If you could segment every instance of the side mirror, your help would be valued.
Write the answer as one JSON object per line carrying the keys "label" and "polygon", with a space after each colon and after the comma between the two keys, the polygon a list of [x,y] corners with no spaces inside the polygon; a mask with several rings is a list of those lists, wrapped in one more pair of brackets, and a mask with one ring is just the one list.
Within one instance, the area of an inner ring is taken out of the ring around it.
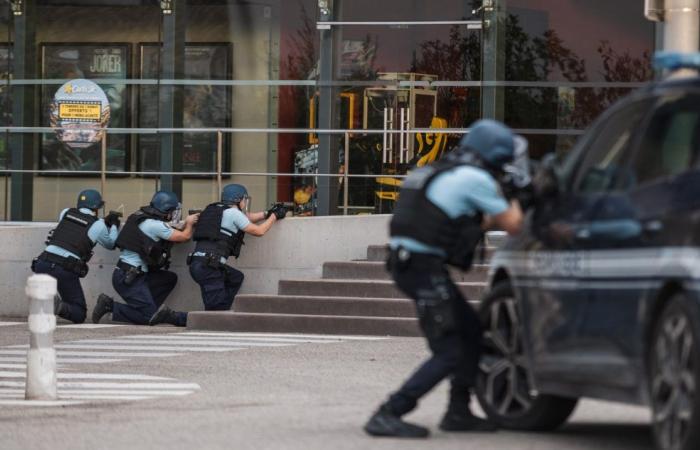
{"label": "side mirror", "polygon": [[561,181],[557,169],[556,158],[556,154],[548,154],[543,159],[533,179],[533,185],[535,197],[539,200],[553,199],[559,196],[561,192]]}

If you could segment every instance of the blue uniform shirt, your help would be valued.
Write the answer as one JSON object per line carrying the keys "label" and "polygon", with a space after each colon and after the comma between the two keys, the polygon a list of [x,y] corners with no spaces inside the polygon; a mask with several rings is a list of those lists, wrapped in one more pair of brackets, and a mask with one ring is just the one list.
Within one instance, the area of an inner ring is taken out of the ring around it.
{"label": "blue uniform shirt", "polygon": [[[139,224],[139,229],[150,238],[157,242],[162,239],[169,240],[174,230],[170,226],[168,223],[153,219],[147,219]],[[120,260],[128,264],[136,267],[140,267],[143,272],[148,272],[148,266],[136,252],[125,250],[121,250]]]}
{"label": "blue uniform shirt", "polygon": [[[456,218],[463,215],[472,216],[480,212],[486,215],[497,215],[506,211],[510,205],[503,196],[496,181],[487,171],[471,166],[461,166],[437,176],[431,183],[426,192],[427,198],[451,218]],[[395,249],[401,246],[412,252],[434,254],[442,256],[446,256],[442,249],[430,246],[411,238],[397,236],[392,238],[390,242],[391,249]]]}
{"label": "blue uniform shirt", "polygon": [[[110,250],[114,249],[114,245],[118,235],[118,229],[114,224],[109,230],[103,219],[99,219],[88,229],[88,237],[91,239],[93,243],[97,243]],[[48,245],[45,251],[63,257],[70,257],[80,259],[79,256],[57,245]],[[85,208],[80,208],[79,211],[84,214],[95,215],[92,210]],[[59,223],[62,219],[69,208],[65,208],[59,215]]]}
{"label": "blue uniform shirt", "polygon": [[[221,222],[221,228],[233,234],[243,230],[251,223],[247,216],[239,209],[235,206],[224,210]],[[205,253],[195,251],[194,256],[205,256]],[[226,259],[221,257],[221,263],[225,265]]]}

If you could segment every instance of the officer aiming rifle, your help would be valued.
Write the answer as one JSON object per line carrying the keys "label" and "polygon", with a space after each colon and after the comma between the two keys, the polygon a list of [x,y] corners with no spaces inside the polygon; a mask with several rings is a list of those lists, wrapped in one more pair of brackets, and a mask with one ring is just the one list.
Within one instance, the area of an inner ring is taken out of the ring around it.
{"label": "officer aiming rifle", "polygon": [[116,240],[116,245],[121,251],[120,259],[113,273],[112,284],[117,293],[124,299],[125,303],[120,303],[101,293],[92,315],[93,322],[97,323],[110,312],[114,321],[140,325],[166,323],[178,326],[186,326],[187,313],[173,311],[162,305],[177,283],[177,275],[169,270],[171,248],[173,244],[191,240],[198,215],[190,215],[185,218],[182,230],[174,228],[173,222],[179,222],[181,206],[175,193],[164,191],[160,191],[155,193],[149,205],[143,207],[128,217],[126,224]]}
{"label": "officer aiming rifle", "polygon": [[486,229],[500,229],[512,234],[519,232],[524,217],[517,196],[531,191],[527,141],[497,121],[484,120],[476,123],[455,152],[432,164],[413,171],[403,184],[390,226],[391,250],[388,267],[398,287],[415,301],[418,318],[432,355],[396,392],[392,393],[365,425],[365,430],[369,435],[420,438],[430,435],[427,428],[403,421],[401,417],[416,408],[419,400],[442,380],[450,376],[451,386],[447,410],[439,425],[442,430],[452,432],[493,431],[497,428],[493,423],[474,416],[469,405],[480,355],[482,330],[479,318],[450,277],[448,266],[454,266],[466,271],[472,266],[476,249]]}
{"label": "officer aiming rifle", "polygon": [[104,219],[98,218],[98,212],[105,204],[99,192],[90,189],[79,192],[76,207],[64,209],[60,214],[58,226],[50,232],[46,242],[47,248],[32,263],[31,269],[34,273],[52,275],[57,281],[58,294],[54,300],[54,313],[58,316],[77,324],[85,322],[87,307],[83,289],[80,282],[88,273],[88,263],[93,255],[93,247],[98,244],[110,250],[114,249],[118,234],[121,213],[112,210]]}
{"label": "officer aiming rifle", "polygon": [[189,255],[187,260],[192,278],[200,287],[205,310],[209,311],[230,310],[244,279],[243,273],[227,264],[229,257],[239,258],[245,235],[262,236],[267,233],[275,222],[286,217],[287,207],[279,202],[265,212],[249,212],[250,198],[244,185],[231,184],[224,187],[221,197],[221,201],[210,204],[202,211],[193,238],[196,243],[194,252]]}

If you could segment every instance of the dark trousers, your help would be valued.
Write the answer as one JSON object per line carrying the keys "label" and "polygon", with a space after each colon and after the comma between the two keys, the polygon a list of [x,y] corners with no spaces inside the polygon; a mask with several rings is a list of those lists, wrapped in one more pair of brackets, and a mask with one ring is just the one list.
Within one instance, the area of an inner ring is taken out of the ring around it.
{"label": "dark trousers", "polygon": [[190,266],[190,273],[195,282],[199,284],[205,309],[208,311],[223,311],[230,310],[244,279],[243,273],[225,264],[220,268],[213,268],[207,265],[205,261],[195,259]]}
{"label": "dark trousers", "polygon": [[[129,285],[124,283],[126,272],[117,267],[113,273],[112,283],[115,290],[124,300],[126,304],[114,302],[113,311],[113,321],[126,322],[138,325],[146,325],[174,288],[177,282],[177,275],[171,271],[162,270],[150,271],[139,276]],[[177,312],[177,326],[186,326],[187,314],[183,312]]]}
{"label": "dark trousers", "polygon": [[57,289],[63,305],[58,316],[77,324],[85,322],[87,308],[83,289],[81,285],[79,276],[73,272],[65,270],[59,265],[41,260],[37,260],[33,268],[34,273],[50,275],[57,280]]}
{"label": "dark trousers", "polygon": [[478,316],[450,278],[446,267],[439,258],[426,255],[414,254],[406,261],[392,263],[392,275],[398,286],[403,292],[415,300],[420,325],[432,354],[401,387],[398,391],[391,395],[386,405],[397,415],[406,414],[417,406],[418,400],[446,377],[450,377],[451,385],[449,410],[457,413],[465,411],[469,408],[470,393],[477,373],[481,347],[481,324]]}

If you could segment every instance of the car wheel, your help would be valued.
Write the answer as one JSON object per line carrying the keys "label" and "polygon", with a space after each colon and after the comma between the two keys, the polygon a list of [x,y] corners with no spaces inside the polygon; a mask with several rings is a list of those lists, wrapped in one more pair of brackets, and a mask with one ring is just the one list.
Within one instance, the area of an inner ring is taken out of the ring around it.
{"label": "car wheel", "polygon": [[700,351],[698,338],[700,334],[700,308],[683,294],[678,294],[672,297],[655,325],[648,353],[649,357],[649,387],[654,435],[659,449],[666,450],[687,450],[700,448],[700,398],[697,394],[697,387],[700,382]]}
{"label": "car wheel", "polygon": [[520,430],[539,431],[552,430],[563,424],[575,409],[578,399],[539,394],[533,390],[531,373],[524,353],[522,324],[512,288],[508,282],[498,282],[489,292],[483,300],[480,310],[481,319],[484,326],[484,348],[480,363],[476,386],[477,397],[483,409],[489,418],[504,428]]}

